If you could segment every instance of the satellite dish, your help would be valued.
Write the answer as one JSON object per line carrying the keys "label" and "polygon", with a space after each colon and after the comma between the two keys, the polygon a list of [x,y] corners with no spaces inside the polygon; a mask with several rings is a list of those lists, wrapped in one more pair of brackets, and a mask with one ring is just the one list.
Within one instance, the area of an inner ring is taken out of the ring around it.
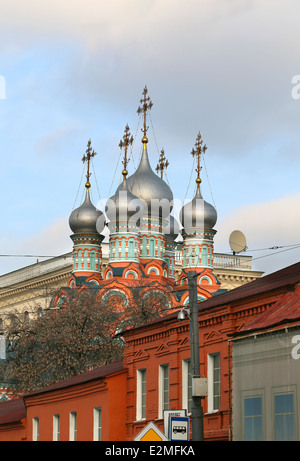
{"label": "satellite dish", "polygon": [[247,246],[246,238],[244,234],[240,231],[236,230],[231,233],[229,237],[229,241],[230,247],[234,254],[242,252],[246,250]]}

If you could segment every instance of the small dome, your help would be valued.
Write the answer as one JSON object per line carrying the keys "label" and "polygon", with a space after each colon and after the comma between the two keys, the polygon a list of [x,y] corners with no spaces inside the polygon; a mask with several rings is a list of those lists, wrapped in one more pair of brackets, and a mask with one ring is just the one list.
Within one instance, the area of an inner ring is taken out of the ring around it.
{"label": "small dome", "polygon": [[180,231],[179,229],[179,225],[176,219],[171,215],[167,218],[166,222],[167,220],[166,224],[163,227],[163,231],[165,235],[165,239],[169,241],[175,241],[176,237],[179,235]]}
{"label": "small dome", "polygon": [[[112,223],[119,222],[129,223],[131,218],[138,213],[137,220],[143,212],[143,203],[140,199],[130,192],[128,188],[127,181],[124,177],[124,179],[120,185],[117,189],[115,194],[109,199],[106,204],[105,211],[107,217]],[[132,225],[136,226],[138,224],[136,222],[132,222]],[[138,212],[142,209],[142,213]]]}
{"label": "small dome", "polygon": [[186,231],[194,231],[197,229],[212,229],[216,223],[217,219],[217,213],[214,207],[210,204],[204,200],[201,194],[200,187],[197,187],[197,191],[195,196],[192,201],[183,206],[180,212],[179,218],[182,225]]}
{"label": "small dome", "polygon": [[157,217],[159,216],[165,218],[170,215],[173,205],[173,193],[167,184],[157,175],[153,171],[150,165],[146,146],[144,145],[142,157],[139,165],[134,174],[128,177],[127,181],[129,190],[136,196],[145,201],[145,214],[148,210],[148,216],[153,217]]}
{"label": "small dome", "polygon": [[73,210],[69,218],[69,225],[74,234],[94,234],[101,233],[104,228],[105,222],[103,213],[94,206],[91,202],[89,194],[89,188],[87,188],[85,200],[83,204],[79,207]]}

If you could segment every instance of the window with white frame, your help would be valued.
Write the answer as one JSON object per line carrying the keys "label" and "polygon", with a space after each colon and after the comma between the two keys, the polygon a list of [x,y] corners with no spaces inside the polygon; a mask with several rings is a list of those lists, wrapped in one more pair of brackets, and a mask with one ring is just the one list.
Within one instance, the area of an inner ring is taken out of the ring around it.
{"label": "window with white frame", "polygon": [[53,441],[59,441],[60,439],[60,415],[58,414],[54,414],[53,417]]}
{"label": "window with white frame", "polygon": [[146,369],[138,369],[137,372],[137,391],[136,412],[136,419],[139,420],[146,419]]}
{"label": "window with white frame", "polygon": [[208,412],[212,412],[216,411],[220,409],[221,384],[220,363],[220,353],[218,352],[216,353],[208,354],[207,367],[208,391]]}
{"label": "window with white frame", "polygon": [[69,419],[69,440],[72,441],[76,441],[77,439],[77,412],[73,411],[74,412],[70,412]]}
{"label": "window with white frame", "polygon": [[32,435],[33,441],[38,441],[39,439],[39,418],[37,417],[33,417],[32,424]]}
{"label": "window with white frame", "polygon": [[192,397],[192,387],[191,366],[191,361],[189,357],[188,359],[184,359],[182,362],[182,408],[187,410],[188,415],[189,414],[191,413]]}
{"label": "window with white frame", "polygon": [[93,440],[96,441],[101,441],[102,427],[102,411],[101,407],[96,407],[94,408],[93,417]]}
{"label": "window with white frame", "polygon": [[163,410],[167,410],[169,407],[169,364],[163,364],[159,366],[159,399],[158,414],[158,418],[162,419],[163,417]]}

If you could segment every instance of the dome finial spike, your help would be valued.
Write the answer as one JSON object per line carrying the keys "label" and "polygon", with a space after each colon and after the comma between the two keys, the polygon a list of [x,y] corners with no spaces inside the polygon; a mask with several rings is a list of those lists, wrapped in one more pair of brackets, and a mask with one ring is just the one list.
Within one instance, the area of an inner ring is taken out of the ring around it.
{"label": "dome finial spike", "polygon": [[124,158],[122,162],[124,167],[122,172],[124,180],[126,180],[126,177],[128,173],[127,168],[127,166],[130,160],[127,156],[127,153],[129,145],[132,145],[133,141],[133,137],[130,132],[130,130],[128,124],[127,124],[124,131],[123,140],[120,140],[119,147],[122,149],[124,146]]}
{"label": "dome finial spike", "polygon": [[144,144],[144,148],[145,150],[146,146],[148,139],[146,135],[148,128],[146,123],[146,119],[147,111],[152,109],[153,104],[149,96],[147,96],[148,92],[146,85],[143,92],[143,98],[140,100],[141,106],[138,107],[137,112],[139,115],[142,111],[143,112],[144,118],[144,125],[142,129],[144,135],[142,139],[142,143]]}
{"label": "dome finial spike", "polygon": [[90,170],[90,164],[91,158],[98,154],[93,150],[92,151],[91,143],[91,139],[89,139],[87,146],[86,152],[86,156],[85,154],[82,159],[83,163],[87,162],[87,176],[86,174],[87,181],[85,185],[86,189],[89,189],[91,186],[89,179],[91,175]]}
{"label": "dome finial spike", "polygon": [[202,146],[203,142],[200,132],[199,132],[196,139],[195,148],[192,149],[191,153],[193,156],[197,155],[197,167],[195,171],[197,172],[196,185],[197,183],[197,190],[199,190],[201,182],[202,182],[200,176],[200,172],[202,168],[200,165],[201,155],[205,153],[207,149],[207,145]]}

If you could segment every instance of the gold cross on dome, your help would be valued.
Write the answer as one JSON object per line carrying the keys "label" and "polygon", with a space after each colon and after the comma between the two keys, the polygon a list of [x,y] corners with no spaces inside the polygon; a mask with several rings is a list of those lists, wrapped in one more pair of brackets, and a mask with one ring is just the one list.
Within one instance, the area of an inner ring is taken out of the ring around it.
{"label": "gold cross on dome", "polygon": [[197,156],[197,167],[195,171],[197,172],[197,177],[196,181],[198,188],[200,184],[201,183],[200,172],[202,168],[200,165],[200,163],[201,155],[206,153],[207,147],[204,143],[204,146],[202,146],[203,142],[200,132],[199,132],[196,139],[195,148],[192,149],[191,153],[193,156]]}
{"label": "gold cross on dome", "polygon": [[164,170],[168,167],[169,163],[165,156],[164,149],[161,150],[161,154],[159,160],[159,161],[156,168],[157,173],[157,175],[160,170],[161,179],[163,179],[163,174]]}
{"label": "gold cross on dome", "polygon": [[128,173],[127,168],[127,166],[130,160],[127,156],[127,153],[129,145],[132,145],[133,141],[133,137],[130,133],[130,130],[128,124],[127,124],[124,131],[123,140],[121,138],[119,145],[121,149],[124,147],[124,158],[122,162],[124,167],[123,171],[122,172],[124,179],[125,179]]}
{"label": "gold cross on dome", "polygon": [[140,100],[141,106],[138,107],[137,112],[139,115],[142,111],[144,115],[144,125],[142,129],[144,133],[144,135],[142,140],[143,144],[148,142],[148,140],[146,135],[148,128],[146,124],[146,119],[147,111],[151,109],[153,105],[153,104],[149,96],[147,96],[148,92],[146,85],[143,92],[143,99]]}
{"label": "gold cross on dome", "polygon": [[85,186],[87,187],[85,188],[90,188],[90,184],[89,179],[91,175],[90,170],[90,162],[92,158],[93,157],[98,154],[93,150],[92,151],[91,142],[91,138],[88,142],[86,152],[86,156],[85,154],[82,158],[83,163],[87,162],[87,176],[86,174],[87,181]]}

